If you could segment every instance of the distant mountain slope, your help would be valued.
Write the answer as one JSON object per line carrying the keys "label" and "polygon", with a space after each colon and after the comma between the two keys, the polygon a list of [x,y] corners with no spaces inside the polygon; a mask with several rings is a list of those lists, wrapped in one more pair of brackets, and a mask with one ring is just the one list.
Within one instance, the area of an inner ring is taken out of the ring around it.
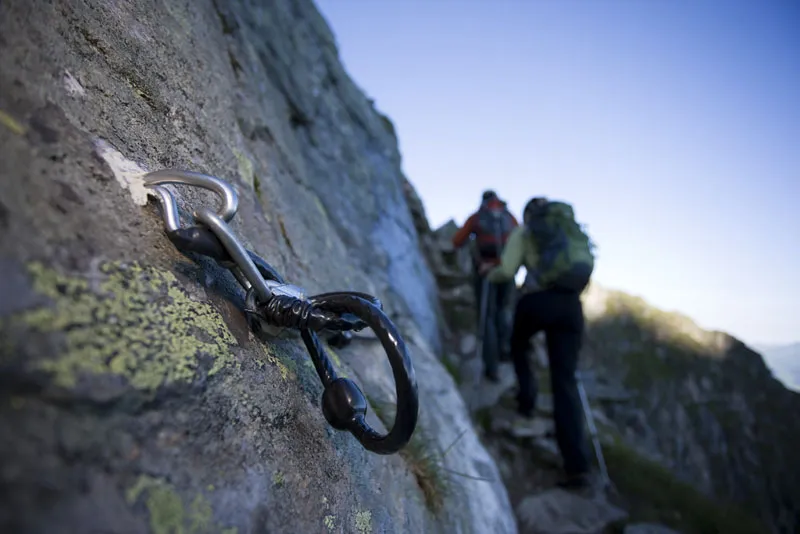
{"label": "distant mountain slope", "polygon": [[775,377],[760,355],[738,340],[722,332],[710,332],[702,329],[686,316],[657,309],[640,298],[592,285],[583,296],[587,322],[587,340],[583,363],[593,375],[596,387],[610,391],[603,409],[628,442],[704,492],[742,504],[754,512],[777,533],[794,533],[800,530],[800,461],[796,448],[800,440],[800,395],[788,389]]}
{"label": "distant mountain slope", "polygon": [[760,353],[776,377],[784,383],[787,388],[800,392],[800,342],[787,345],[755,345],[754,349]]}

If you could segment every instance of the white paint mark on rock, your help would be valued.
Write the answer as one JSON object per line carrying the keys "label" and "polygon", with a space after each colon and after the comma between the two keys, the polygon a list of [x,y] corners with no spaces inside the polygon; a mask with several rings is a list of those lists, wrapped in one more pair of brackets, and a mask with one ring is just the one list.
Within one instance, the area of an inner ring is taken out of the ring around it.
{"label": "white paint mark on rock", "polygon": [[135,162],[126,158],[115,148],[103,139],[97,139],[94,143],[97,154],[104,159],[111,169],[116,179],[123,188],[129,191],[135,204],[142,206],[147,205],[147,198],[148,194],[152,194],[144,185],[143,176],[148,172]]}
{"label": "white paint mark on rock", "polygon": [[79,82],[69,71],[65,71],[65,74],[63,78],[64,87],[69,94],[75,97],[80,97],[85,96],[86,93],[85,90]]}

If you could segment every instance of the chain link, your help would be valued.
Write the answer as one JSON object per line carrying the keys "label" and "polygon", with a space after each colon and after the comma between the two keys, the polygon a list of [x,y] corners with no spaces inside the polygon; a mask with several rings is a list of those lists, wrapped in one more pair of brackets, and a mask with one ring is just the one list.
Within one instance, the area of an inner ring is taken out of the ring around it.
{"label": "chain link", "polygon": [[[246,249],[228,224],[238,211],[238,196],[232,186],[219,178],[189,171],[166,169],[147,174],[144,178],[145,186],[154,192],[159,201],[168,238],[181,251],[208,256],[230,271],[245,290],[245,313],[250,327],[259,338],[267,340],[274,329],[298,329],[323,386],[322,411],[327,421],[335,429],[348,431],[369,451],[380,454],[394,454],[408,443],[416,427],[419,407],[417,385],[413,365],[404,341],[394,324],[384,313],[380,301],[371,295],[357,292],[332,292],[308,297],[300,287],[287,283],[273,267],[261,257]],[[352,380],[340,377],[316,334],[324,330],[334,332],[337,343],[345,343],[352,338],[352,332],[370,327],[381,343],[391,364],[397,396],[397,408],[392,429],[386,434],[379,433],[366,423],[367,401],[359,387]],[[216,212],[208,207],[198,207],[192,214],[196,224],[187,228],[181,228],[176,200],[165,184],[177,184],[198,187],[212,191],[221,199],[222,205]]]}

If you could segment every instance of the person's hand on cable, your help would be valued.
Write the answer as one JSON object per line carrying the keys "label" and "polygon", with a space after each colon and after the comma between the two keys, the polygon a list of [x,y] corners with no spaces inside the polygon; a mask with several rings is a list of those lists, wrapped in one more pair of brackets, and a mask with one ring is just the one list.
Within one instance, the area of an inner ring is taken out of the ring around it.
{"label": "person's hand on cable", "polygon": [[481,277],[485,276],[493,269],[495,265],[493,263],[489,262],[481,262],[479,266],[479,273]]}

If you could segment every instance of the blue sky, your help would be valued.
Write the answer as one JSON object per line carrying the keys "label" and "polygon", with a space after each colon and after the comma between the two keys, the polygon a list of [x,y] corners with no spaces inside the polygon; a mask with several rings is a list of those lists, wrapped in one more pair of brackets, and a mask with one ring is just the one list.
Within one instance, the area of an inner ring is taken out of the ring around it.
{"label": "blue sky", "polygon": [[684,312],[704,327],[725,330],[749,343],[785,343],[800,340],[800,100],[800,3],[787,0],[490,0],[315,0],[335,34],[346,70],[397,126],[404,170],[421,195],[433,227],[454,218],[460,225],[477,206],[482,189],[494,187],[518,216],[530,196],[541,195],[568,200],[599,246],[595,279],[601,284],[639,295],[661,308]]}

